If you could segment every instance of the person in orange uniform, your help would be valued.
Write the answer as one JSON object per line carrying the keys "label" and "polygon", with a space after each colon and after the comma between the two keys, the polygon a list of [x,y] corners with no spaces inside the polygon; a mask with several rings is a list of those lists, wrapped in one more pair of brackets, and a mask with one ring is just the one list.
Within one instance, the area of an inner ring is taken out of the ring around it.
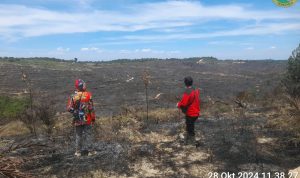
{"label": "person in orange uniform", "polygon": [[96,116],[95,115],[94,107],[92,98],[92,94],[86,90],[86,84],[83,80],[79,79],[78,78],[75,82],[75,86],[76,90],[74,94],[69,97],[67,108],[68,111],[73,114],[73,123],[75,127],[75,133],[76,131],[75,138],[75,156],[81,156],[82,151],[87,151],[89,156],[90,155],[96,154],[96,153],[92,145],[92,125],[94,124]]}
{"label": "person in orange uniform", "polygon": [[187,131],[186,138],[186,143],[194,143],[195,141],[195,133],[194,129],[195,123],[198,118],[200,115],[200,90],[193,87],[193,81],[192,77],[189,76],[184,78],[184,83],[186,87],[186,88],[181,100],[177,103],[177,107],[182,110],[182,111],[185,115],[186,127],[186,133]]}

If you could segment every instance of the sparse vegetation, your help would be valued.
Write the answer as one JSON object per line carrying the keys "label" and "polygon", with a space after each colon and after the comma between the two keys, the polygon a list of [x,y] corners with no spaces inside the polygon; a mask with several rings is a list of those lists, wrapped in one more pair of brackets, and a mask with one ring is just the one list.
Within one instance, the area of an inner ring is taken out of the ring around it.
{"label": "sparse vegetation", "polygon": [[288,60],[288,64],[287,71],[283,80],[283,83],[285,87],[287,93],[289,97],[288,98],[290,102],[290,104],[294,107],[299,111],[300,109],[300,43],[299,45],[292,53],[292,54]]}
{"label": "sparse vegetation", "polygon": [[39,101],[36,105],[35,103],[36,113],[37,120],[41,121],[44,126],[46,126],[46,131],[49,137],[50,136],[52,135],[53,129],[55,125],[55,113],[54,104],[52,100],[48,97],[43,100]]}
{"label": "sparse vegetation", "polygon": [[32,83],[26,72],[22,69],[22,80],[24,83],[26,87],[25,86],[25,90],[28,94],[28,103],[29,107],[28,107],[26,112],[22,113],[22,115],[28,114],[26,115],[29,115],[24,117],[22,116],[21,117],[24,122],[28,127],[32,134],[34,134],[36,137],[36,119],[34,118],[33,101],[34,103],[33,96],[34,98],[33,93]]}
{"label": "sparse vegetation", "polygon": [[148,88],[150,83],[150,77],[149,72],[145,70],[143,73],[142,79],[143,79],[145,91],[146,105],[146,111],[147,115],[146,116],[148,117],[146,117],[148,121],[149,106],[148,92]]}
{"label": "sparse vegetation", "polygon": [[[104,62],[90,63],[69,61],[25,60],[0,61],[0,75],[5,80],[0,80],[1,94],[8,93],[14,97],[9,97],[10,102],[18,102],[10,106],[20,105],[24,102],[24,108],[7,115],[15,116],[24,122],[16,121],[2,124],[0,134],[4,139],[0,140],[0,153],[4,158],[15,157],[26,160],[13,171],[18,170],[26,175],[33,175],[39,177],[95,177],[99,176],[108,177],[206,177],[208,172],[222,172],[226,171],[237,172],[244,171],[251,172],[256,171],[260,172],[285,171],[299,165],[299,149],[295,147],[296,139],[296,127],[290,127],[290,121],[295,122],[294,107],[288,105],[283,96],[283,88],[277,87],[285,69],[286,61],[231,61],[224,61],[210,57],[206,58],[175,59],[161,60],[157,59],[137,60],[122,60],[111,62]],[[66,99],[73,87],[73,79],[81,76],[88,82],[88,87],[93,93],[97,115],[96,123],[93,129],[95,133],[95,144],[98,154],[92,157],[77,158],[73,157],[74,129],[71,125],[72,119],[70,114],[65,112]],[[201,110],[202,116],[196,124],[198,142],[196,147],[182,146],[180,136],[185,131],[183,115],[177,110],[175,96],[182,93],[179,79],[186,75],[194,76],[196,86],[201,88]],[[20,77],[20,65],[26,70],[26,76],[30,78],[30,85],[23,83]],[[27,126],[32,126],[31,119],[35,121],[36,125],[37,139],[28,133]],[[150,75],[143,73],[146,67],[151,73],[151,86],[148,81]],[[30,97],[28,86],[32,88],[32,102],[28,101]],[[145,110],[145,97],[149,108]],[[275,121],[282,124],[275,125]],[[244,107],[239,107],[238,102]],[[191,71],[188,75],[185,71]],[[87,168],[83,172],[82,167]]]}
{"label": "sparse vegetation", "polygon": [[[271,116],[274,118],[270,121],[270,125],[275,127],[277,129],[282,130],[292,135],[287,139],[287,141],[294,144],[297,148],[300,144],[300,86],[300,44],[299,47],[294,50],[288,61],[287,70],[282,81],[283,86],[280,93],[277,92],[277,95],[275,96],[281,103],[276,102],[276,103],[273,102],[274,105],[277,106],[277,113]],[[280,90],[278,86],[277,91]]]}
{"label": "sparse vegetation", "polygon": [[0,113],[1,123],[3,123],[3,121],[6,121],[14,119],[28,107],[28,101],[26,98],[22,97],[14,97],[4,96],[0,96]]}

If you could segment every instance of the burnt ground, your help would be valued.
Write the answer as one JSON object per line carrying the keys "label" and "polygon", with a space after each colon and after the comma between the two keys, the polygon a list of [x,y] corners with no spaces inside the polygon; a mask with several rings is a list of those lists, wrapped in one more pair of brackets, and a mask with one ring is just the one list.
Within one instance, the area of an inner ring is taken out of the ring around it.
{"label": "burnt ground", "polygon": [[[147,70],[150,75],[149,96],[151,108],[173,108],[178,96],[180,96],[183,90],[183,78],[189,75],[193,77],[195,86],[200,87],[202,100],[207,100],[211,98],[217,100],[232,100],[240,91],[248,91],[256,94],[262,96],[277,86],[285,69],[286,61],[273,61],[269,60],[261,61],[216,61],[200,62],[197,60],[152,60],[125,62],[83,63],[64,62],[36,60],[21,60],[12,62],[6,61],[0,61],[0,93],[5,94],[23,94],[26,87],[24,83],[21,79],[21,71],[24,70],[33,86],[35,96],[48,95],[45,100],[53,100],[56,106],[56,110],[61,112],[65,111],[65,104],[68,97],[74,90],[74,82],[76,78],[81,78],[87,82],[88,89],[93,93],[98,114],[105,115],[114,115],[120,112],[120,106],[139,106],[145,104],[145,91],[142,79],[143,72]],[[160,99],[155,99],[156,94],[161,94]]]}
{"label": "burnt ground", "polygon": [[[287,172],[291,169],[299,166],[300,152],[298,148],[290,145],[278,136],[286,133],[273,132],[267,127],[265,118],[252,117],[258,113],[252,112],[247,112],[244,118],[229,118],[224,116],[217,118],[201,118],[196,122],[197,142],[195,145],[185,145],[180,137],[184,129],[184,122],[175,118],[165,121],[140,120],[132,119],[129,127],[121,127],[118,131],[117,136],[106,140],[102,129],[95,133],[96,136],[94,144],[98,154],[91,156],[83,156],[78,158],[74,156],[73,143],[74,139],[71,134],[53,136],[51,139],[41,136],[38,138],[19,137],[14,141],[19,144],[23,142],[31,142],[33,146],[27,147],[22,147],[6,154],[7,156],[22,158],[24,162],[20,169],[39,177],[208,177],[210,172],[217,172],[221,174],[223,172],[238,173],[242,171],[264,173]],[[72,132],[72,128],[66,128],[66,133]]]}
{"label": "burnt ground", "polygon": [[[20,77],[21,69],[27,72],[37,93],[49,96],[56,102],[57,120],[60,126],[50,137],[40,133],[37,138],[26,134],[15,136],[1,136],[1,157],[21,159],[22,163],[18,168],[21,172],[25,172],[37,177],[208,177],[209,172],[224,172],[237,173],[242,171],[263,173],[272,172],[286,172],[300,165],[299,148],[288,141],[289,133],[269,127],[268,122],[268,114],[276,112],[275,108],[266,111],[263,107],[252,104],[246,109],[237,109],[231,104],[238,92],[246,90],[256,93],[256,97],[262,97],[277,85],[285,67],[285,62],[279,61],[249,61],[238,63],[231,61],[222,61],[196,64],[197,61],[141,61],[121,63],[101,63],[75,64],[63,62],[39,63],[30,61],[20,62],[0,62],[1,93],[8,93],[14,95],[23,95],[25,87]],[[69,126],[68,114],[63,113],[66,97],[72,90],[73,80],[78,77],[82,78],[87,81],[89,89],[93,92],[99,118],[94,128],[96,155],[90,157],[84,156],[78,158],[74,156],[74,146],[73,129]],[[187,75],[193,75],[196,85],[201,86],[203,102],[208,102],[210,98],[230,103],[230,109],[225,111],[221,107],[217,112],[212,114],[206,111],[213,109],[213,105],[203,109],[204,114],[197,122],[196,126],[198,142],[194,145],[183,145],[181,135],[184,131],[184,122],[180,119],[176,110],[166,111],[167,108],[173,108],[176,101],[176,97],[182,90],[182,78]],[[166,116],[154,115],[147,121],[144,115],[128,113],[119,115],[123,108],[129,106],[142,110],[144,103],[144,89],[141,75],[146,68],[151,75],[150,94],[150,110],[160,114],[166,112]],[[159,100],[153,98],[159,93],[163,93]],[[135,78],[127,82],[131,77]]]}

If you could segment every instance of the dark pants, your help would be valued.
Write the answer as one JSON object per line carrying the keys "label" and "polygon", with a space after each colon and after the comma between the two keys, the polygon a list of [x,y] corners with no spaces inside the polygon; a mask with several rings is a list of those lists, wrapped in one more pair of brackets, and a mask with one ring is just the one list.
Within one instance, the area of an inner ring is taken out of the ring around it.
{"label": "dark pants", "polygon": [[195,121],[199,118],[197,117],[191,117],[187,116],[185,117],[186,121],[186,129],[188,136],[194,137],[195,135],[194,127],[195,125]]}
{"label": "dark pants", "polygon": [[92,126],[90,125],[78,125],[80,126],[75,126],[75,133],[76,131],[75,140],[75,147],[76,151],[81,151],[85,150],[90,151],[92,150]]}

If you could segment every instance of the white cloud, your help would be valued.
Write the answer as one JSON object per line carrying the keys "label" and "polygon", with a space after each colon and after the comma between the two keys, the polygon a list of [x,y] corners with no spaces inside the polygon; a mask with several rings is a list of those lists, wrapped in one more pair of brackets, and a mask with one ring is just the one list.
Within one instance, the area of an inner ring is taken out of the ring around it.
{"label": "white cloud", "polygon": [[127,54],[131,53],[131,51],[129,50],[120,50],[120,53]]}
{"label": "white cloud", "polygon": [[98,49],[100,48],[94,47],[89,47],[91,48],[85,47],[83,47],[79,50],[82,51],[87,51],[98,52],[102,52],[102,50]]}
{"label": "white cloud", "polygon": [[78,0],[79,5],[84,8],[90,8],[91,7],[91,3],[95,0]]}
{"label": "white cloud", "polygon": [[90,49],[85,47],[80,49],[82,50],[80,51],[88,51]]}
{"label": "white cloud", "polygon": [[59,47],[55,50],[58,52],[64,53],[65,52],[69,52],[70,50],[70,48],[67,48]]}
{"label": "white cloud", "polygon": [[95,47],[91,47],[90,50],[93,51],[99,51],[99,49]]}
{"label": "white cloud", "polygon": [[236,42],[230,41],[211,41],[209,42],[208,43],[208,44],[213,45],[232,45]]}
{"label": "white cloud", "polygon": [[300,29],[300,23],[267,23],[269,24],[251,26],[230,30],[224,31],[220,31],[205,33],[189,33],[187,34],[181,33],[162,35],[147,35],[149,36],[144,35],[138,36],[140,35],[130,35],[122,37],[126,40],[130,40],[137,41],[135,40],[146,41],[156,41],[171,40],[192,39],[214,38],[215,37],[235,36],[252,35],[264,35],[279,34],[283,34],[288,31],[299,31]]}
{"label": "white cloud", "polygon": [[270,46],[270,49],[276,49],[278,47],[274,46]]}
{"label": "white cloud", "polygon": [[244,48],[247,50],[254,50],[254,47],[246,47],[248,48]]}
{"label": "white cloud", "polygon": [[247,46],[252,45],[252,43],[246,42],[242,43],[240,43],[240,45]]}
{"label": "white cloud", "polygon": [[148,48],[144,48],[146,49],[141,49],[141,52],[151,52],[152,50]]}
{"label": "white cloud", "polygon": [[180,51],[176,50],[175,51],[171,51],[168,53],[173,54],[177,54],[182,53]]}
{"label": "white cloud", "polygon": [[[0,4],[0,35],[3,38],[17,38],[57,34],[78,33],[104,31],[131,31],[155,29],[171,29],[175,27],[179,27],[190,26],[209,21],[226,19],[235,20],[253,20],[258,21],[269,20],[294,19],[294,24],[299,25],[296,21],[300,19],[300,14],[287,11],[262,10],[260,11],[247,8],[240,5],[229,5],[205,6],[198,2],[194,1],[165,1],[167,2],[135,4],[124,8],[127,11],[102,10],[90,9],[86,11],[70,12],[66,11],[64,12],[31,7],[19,5],[8,5]],[[91,4],[90,0],[80,0],[80,3],[87,5]],[[291,30],[289,28],[285,30]]]}
{"label": "white cloud", "polygon": [[167,54],[165,55],[177,54],[181,53],[181,52],[177,50],[169,51],[162,50],[158,50],[147,48],[143,48],[143,49],[127,50],[123,49],[118,51],[119,53],[126,54],[140,54],[142,56],[145,54]]}

